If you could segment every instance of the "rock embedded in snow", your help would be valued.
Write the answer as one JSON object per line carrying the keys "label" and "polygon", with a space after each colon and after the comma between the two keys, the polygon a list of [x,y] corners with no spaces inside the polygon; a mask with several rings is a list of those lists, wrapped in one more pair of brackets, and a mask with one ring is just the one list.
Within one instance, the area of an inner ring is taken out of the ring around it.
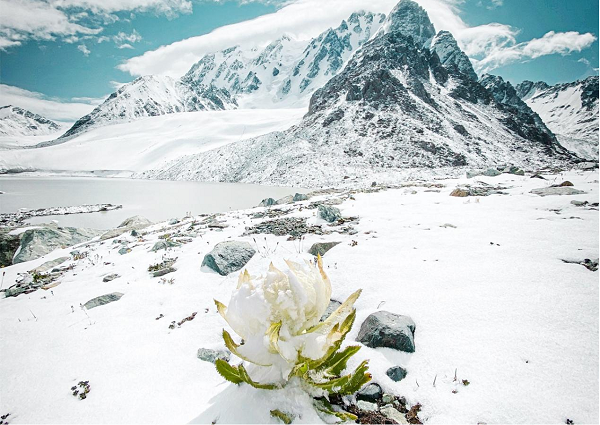
{"label": "rock embedded in snow", "polygon": [[286,196],[277,200],[275,204],[280,205],[289,204],[293,202],[293,196],[291,195],[287,195],[289,196]]}
{"label": "rock embedded in snow", "polygon": [[501,172],[494,168],[487,168],[482,174],[482,175],[490,177],[494,177],[498,176],[502,174]]}
{"label": "rock embedded in snow", "polygon": [[115,273],[107,275],[103,278],[103,282],[109,282],[120,277],[120,275]]}
{"label": "rock embedded in snow", "polygon": [[197,353],[197,357],[201,360],[213,363],[215,363],[217,359],[221,359],[226,361],[230,361],[230,354],[231,354],[229,350],[219,350],[203,348],[199,348]]}
{"label": "rock embedded in snow", "polygon": [[565,181],[555,187],[570,187],[574,186],[572,182],[568,181]]}
{"label": "rock embedded in snow", "polygon": [[201,266],[206,266],[223,276],[239,270],[247,264],[256,252],[248,242],[232,241],[225,241],[217,244],[210,253],[206,254]]}
{"label": "rock embedded in snow", "polygon": [[162,249],[166,250],[171,247],[177,247],[181,246],[181,244],[177,242],[175,242],[169,239],[165,240],[161,240],[157,241],[151,249],[151,251],[156,252]]}
{"label": "rock embedded in snow", "polygon": [[394,407],[390,405],[388,405],[381,407],[380,412],[380,413],[399,424],[409,424],[409,423],[406,419],[405,415],[400,412]]}
{"label": "rock embedded in snow", "polygon": [[385,311],[379,311],[368,316],[362,324],[356,340],[367,346],[373,348],[386,347],[395,349],[401,351],[411,353],[415,351],[414,334],[416,327],[415,323],[410,317],[396,314]]}
{"label": "rock embedded in snow", "polygon": [[336,222],[342,218],[341,211],[337,208],[329,205],[319,204],[318,207],[318,214],[317,212],[318,217],[330,223]]}
{"label": "rock embedded in snow", "polygon": [[104,240],[113,238],[122,234],[128,232],[135,230],[140,230],[145,228],[153,224],[151,221],[144,217],[137,215],[128,218],[121,223],[117,228],[110,230],[106,232],[101,235],[100,240]]}
{"label": "rock embedded in snow", "polygon": [[87,309],[87,310],[113,302],[118,301],[125,294],[117,292],[112,293],[103,295],[92,299],[87,302],[82,306]]}
{"label": "rock embedded in snow", "polygon": [[576,189],[572,187],[567,186],[565,187],[551,187],[531,189],[530,193],[539,195],[540,196],[567,195],[574,195],[585,194],[586,192]]}
{"label": "rock embedded in snow", "polygon": [[52,270],[53,269],[57,266],[65,262],[66,261],[70,260],[70,257],[60,257],[56,259],[46,262],[32,270],[31,269],[31,273],[36,273],[38,274],[45,273]]}
{"label": "rock embedded in snow", "polygon": [[342,303],[336,300],[331,299],[325,311],[319,321],[323,321],[333,313]]}
{"label": "rock embedded in snow", "polygon": [[518,167],[514,166],[507,166],[503,171],[503,173],[507,173],[515,175],[524,176],[524,171]]}
{"label": "rock embedded in snow", "polygon": [[379,385],[375,383],[371,383],[366,386],[356,393],[356,400],[363,400],[369,402],[375,403],[382,397],[383,393],[382,389]]}
{"label": "rock embedded in snow", "polygon": [[357,407],[361,410],[369,412],[374,412],[378,410],[378,407],[376,403],[374,403],[362,400],[358,400],[356,404]]}
{"label": "rock embedded in snow", "polygon": [[468,192],[466,190],[458,188],[455,188],[450,194],[450,196],[457,197],[466,197],[468,196]]}
{"label": "rock embedded in snow", "polygon": [[296,193],[293,197],[293,202],[296,202],[308,200],[309,198],[306,194]]}
{"label": "rock embedded in snow", "polygon": [[309,250],[309,253],[313,255],[314,256],[321,255],[319,256],[324,256],[326,252],[327,252],[335,246],[341,243],[342,242],[333,241],[335,242],[318,242],[313,244]]}
{"label": "rock embedded in snow", "polygon": [[22,235],[19,248],[15,254],[13,260],[13,264],[19,263],[36,259],[45,255],[58,248],[74,245],[88,241],[101,233],[100,231],[89,229],[66,227],[49,226],[27,230]]}
{"label": "rock embedded in snow", "polygon": [[258,207],[265,207],[272,206],[277,204],[277,201],[273,198],[265,198],[259,203]]}
{"label": "rock embedded in snow", "polygon": [[406,377],[407,373],[406,369],[400,366],[396,366],[389,368],[386,372],[387,376],[391,379],[396,382],[400,381]]}

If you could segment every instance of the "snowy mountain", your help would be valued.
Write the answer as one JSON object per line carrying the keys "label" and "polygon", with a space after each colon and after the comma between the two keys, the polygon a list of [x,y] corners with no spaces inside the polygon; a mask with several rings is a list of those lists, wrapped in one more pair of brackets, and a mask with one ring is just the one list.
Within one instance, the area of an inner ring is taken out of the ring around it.
{"label": "snowy mountain", "polygon": [[519,97],[533,110],[539,115],[546,124],[556,135],[561,144],[579,156],[588,159],[598,160],[598,143],[599,133],[598,114],[599,80],[598,76],[592,76],[583,80],[550,86],[544,82],[537,82],[525,81],[516,86],[516,90]]}
{"label": "snowy mountain", "polygon": [[[366,176],[387,170],[467,166],[478,167],[511,163],[527,169],[568,160],[570,156],[534,112],[517,96],[513,87],[498,77],[486,76],[479,82],[475,80],[472,70],[463,59],[463,54],[448,33],[442,32],[436,35],[425,11],[411,0],[402,0],[384,22],[381,31],[355,54],[344,69],[312,95],[308,113],[300,124],[289,129],[184,158],[158,170],[146,173],[145,177],[222,181],[236,181],[305,186],[335,185],[345,176]],[[422,45],[432,41],[434,47],[430,49]],[[442,53],[443,63],[437,53],[438,48]]]}
{"label": "snowy mountain", "polygon": [[169,77],[147,76],[138,78],[132,82],[124,85],[112,94],[89,114],[76,121],[74,125],[57,140],[40,145],[40,147],[63,142],[67,139],[93,128],[112,124],[132,121],[142,117],[157,116],[179,112],[187,112],[209,110],[219,110],[230,109],[236,106],[236,102],[225,89],[193,83],[185,83]]}
{"label": "snowy mountain", "polygon": [[308,43],[294,40],[287,36],[282,37],[261,50],[257,48],[247,51],[235,46],[216,53],[206,55],[192,67],[181,80],[188,83],[210,84],[227,90],[237,96],[241,107],[267,107],[282,103],[294,105],[306,104],[311,94],[329,79],[340,71],[352,54],[376,32],[384,19],[384,15],[362,11],[353,14],[336,28],[330,28]]}
{"label": "snowy mountain", "polygon": [[38,136],[49,135],[58,132],[61,128],[60,124],[24,109],[16,106],[9,105],[0,107],[0,136],[9,136],[13,137],[28,136]]}

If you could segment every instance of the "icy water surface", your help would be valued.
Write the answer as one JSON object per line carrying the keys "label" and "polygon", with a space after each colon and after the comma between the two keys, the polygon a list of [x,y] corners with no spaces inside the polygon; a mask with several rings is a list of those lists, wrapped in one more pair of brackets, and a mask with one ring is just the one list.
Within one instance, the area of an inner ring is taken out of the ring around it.
{"label": "icy water surface", "polygon": [[141,215],[153,221],[161,221],[176,217],[181,218],[188,212],[195,214],[220,212],[256,206],[264,198],[271,197],[276,199],[298,192],[304,193],[308,190],[292,188],[230,183],[210,183],[179,181],[166,181],[86,177],[43,177],[23,176],[13,177],[1,176],[0,181],[0,191],[6,193],[0,195],[0,213],[15,212],[22,208],[34,209],[61,206],[72,206],[103,203],[122,204],[122,209],[113,211],[70,215],[35,217],[26,222],[33,224],[46,223],[55,220],[62,226],[84,227],[100,229],[107,229],[116,227],[126,218],[136,215]]}

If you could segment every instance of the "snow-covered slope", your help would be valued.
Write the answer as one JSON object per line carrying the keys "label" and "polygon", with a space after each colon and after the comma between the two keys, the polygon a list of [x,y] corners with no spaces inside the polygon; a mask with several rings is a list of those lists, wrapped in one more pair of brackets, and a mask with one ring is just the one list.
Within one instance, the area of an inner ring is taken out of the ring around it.
{"label": "snow-covered slope", "polygon": [[9,105],[0,107],[0,137],[42,136],[54,134],[61,130],[60,124],[34,113],[16,106]]}
{"label": "snow-covered slope", "polygon": [[0,152],[0,171],[16,170],[65,171],[71,172],[84,171],[105,171],[113,173],[119,171],[141,171],[151,168],[160,168],[167,163],[184,155],[192,154],[270,132],[284,130],[300,121],[305,111],[304,109],[252,110],[235,109],[222,111],[205,111],[170,114],[154,117],[144,117],[132,122],[94,128],[68,139],[62,143],[41,148],[12,150]]}
{"label": "snow-covered slope", "polygon": [[180,81],[169,77],[145,76],[123,86],[109,97],[89,114],[81,118],[66,132],[56,141],[48,144],[62,143],[69,138],[93,128],[119,123],[133,121],[143,117],[156,116],[180,112],[230,109],[236,106],[235,100],[231,98],[228,91],[211,86],[206,86],[199,84],[185,84]]}
{"label": "snow-covered slope", "polygon": [[353,14],[336,28],[331,28],[307,43],[284,36],[273,42],[263,49],[244,50],[236,46],[215,53],[204,55],[181,80],[190,83],[208,84],[224,88],[237,97],[241,107],[262,107],[301,106],[306,105],[312,93],[340,71],[353,53],[376,32],[383,21],[384,15],[362,11]]}
{"label": "snow-covered slope", "polygon": [[599,125],[598,121],[599,111],[598,101],[599,93],[599,76],[592,76],[583,80],[551,86],[543,82],[537,82],[525,81],[516,86],[517,93],[525,103],[539,115],[546,124],[557,136],[562,145],[583,158],[597,160],[598,156]]}
{"label": "snow-covered slope", "polygon": [[[498,77],[487,76],[481,84],[473,79],[472,69],[451,60],[441,63],[438,55],[420,44],[432,34],[432,24],[424,21],[427,16],[424,10],[409,0],[402,0],[383,25],[387,29],[368,42],[354,55],[345,68],[312,96],[308,114],[300,124],[284,132],[275,133],[182,159],[145,175],[153,178],[235,181],[307,186],[336,185],[346,176],[367,176],[387,170],[492,165],[510,163],[529,168],[565,161],[571,158],[534,112],[515,95],[513,86]],[[446,52],[445,58],[460,58],[461,53],[456,43],[448,43],[456,52]],[[408,35],[406,28],[416,28],[416,36]]]}

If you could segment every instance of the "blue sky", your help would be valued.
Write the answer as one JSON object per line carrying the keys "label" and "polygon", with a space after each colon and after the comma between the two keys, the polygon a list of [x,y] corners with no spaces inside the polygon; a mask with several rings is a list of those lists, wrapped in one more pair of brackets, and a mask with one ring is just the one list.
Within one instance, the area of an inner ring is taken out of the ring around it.
{"label": "blue sky", "polygon": [[[2,88],[0,103],[18,103],[33,110],[45,101],[46,112],[64,108],[63,115],[54,119],[69,120],[114,91],[118,84],[133,80],[137,75],[154,74],[180,76],[205,53],[239,43],[264,44],[286,31],[299,38],[309,39],[331,26],[336,26],[353,11],[361,8],[386,13],[394,6],[396,0],[319,0],[263,1],[117,0],[62,0],[58,6],[58,0],[0,0],[3,17],[0,23],[0,80]],[[598,73],[598,2],[594,0],[418,0],[428,12],[437,29],[449,29],[472,59],[478,71],[498,74],[516,83],[525,79],[546,81],[550,83],[570,81]]]}

